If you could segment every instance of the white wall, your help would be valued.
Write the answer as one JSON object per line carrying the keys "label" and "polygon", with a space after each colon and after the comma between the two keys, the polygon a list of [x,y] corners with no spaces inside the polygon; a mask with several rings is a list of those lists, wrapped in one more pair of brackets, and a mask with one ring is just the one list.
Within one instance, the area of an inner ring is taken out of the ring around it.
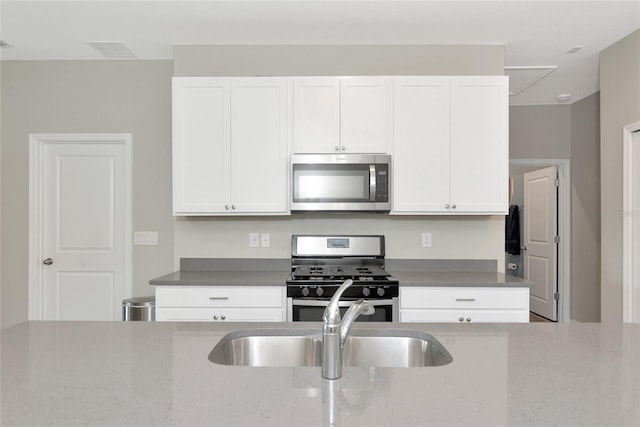
{"label": "white wall", "polygon": [[[387,237],[387,258],[496,259],[500,270],[504,268],[504,216],[430,217],[395,217],[387,215],[336,215],[298,214],[290,217],[252,218],[177,218],[174,224],[175,240],[174,269],[182,257],[263,257],[290,258],[290,235],[312,233],[383,234]],[[412,46],[176,46],[174,50],[174,76],[298,75],[503,75],[503,46]],[[271,234],[271,248],[248,248],[248,236],[249,232],[262,232]],[[433,248],[420,247],[420,233],[433,232]]]}
{"label": "white wall", "polygon": [[[386,238],[386,257],[392,259],[495,259],[504,264],[504,216],[486,216],[477,218],[459,217],[405,217],[376,214],[341,214],[337,215],[297,214],[289,217],[266,219],[243,218],[239,219],[219,218],[177,218],[175,224],[175,251],[174,268],[178,268],[180,257],[208,257],[289,258],[291,254],[291,234],[383,234]],[[270,232],[271,248],[249,248],[248,243],[249,232]],[[421,248],[421,232],[432,232],[433,248]]]}
{"label": "white wall", "polygon": [[571,180],[572,184],[571,203],[572,240],[571,247],[572,252],[571,279],[571,318],[580,321],[601,321],[600,308],[601,304],[600,263],[601,240],[600,207],[600,94],[597,93],[571,104]]}
{"label": "white wall", "polygon": [[569,159],[571,164],[571,294],[571,319],[582,321],[600,321],[600,191],[599,187],[600,177],[599,168],[600,156],[599,137],[600,133],[599,120],[599,107],[600,95],[596,93],[569,105],[518,106],[510,108],[510,159]]}
{"label": "white wall", "polygon": [[159,232],[159,246],[133,246],[133,296],[154,294],[147,281],[171,270],[173,253],[173,219],[171,213],[171,87],[172,61],[2,61],[1,100],[2,109],[1,202],[2,326],[6,327],[27,319],[28,193],[28,133],[131,133],[133,145],[133,230]]}
{"label": "white wall", "polygon": [[601,301],[602,321],[622,322],[622,221],[623,217],[622,192],[622,172],[623,168],[622,157],[623,136],[622,129],[626,125],[640,121],[640,29],[602,51],[600,56],[601,122],[601,138],[600,142],[601,156],[601,260]]}

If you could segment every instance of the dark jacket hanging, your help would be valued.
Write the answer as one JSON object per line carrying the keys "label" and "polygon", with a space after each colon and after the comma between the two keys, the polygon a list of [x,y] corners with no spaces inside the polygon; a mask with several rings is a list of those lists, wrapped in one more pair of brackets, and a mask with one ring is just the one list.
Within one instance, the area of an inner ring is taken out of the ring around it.
{"label": "dark jacket hanging", "polygon": [[517,205],[511,205],[509,208],[509,213],[505,222],[505,251],[510,254],[515,255],[519,255],[521,251],[520,229],[519,218],[519,209]]}

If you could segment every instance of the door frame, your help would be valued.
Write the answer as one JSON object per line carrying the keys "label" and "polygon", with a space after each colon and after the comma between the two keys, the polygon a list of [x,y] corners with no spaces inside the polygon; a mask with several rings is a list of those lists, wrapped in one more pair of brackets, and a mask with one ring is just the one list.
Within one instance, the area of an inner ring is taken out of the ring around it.
{"label": "door frame", "polygon": [[622,303],[623,309],[623,322],[628,323],[633,322],[634,316],[640,319],[640,307],[634,307],[634,297],[636,292],[640,292],[640,278],[634,276],[633,250],[634,244],[634,240],[632,236],[634,225],[632,212],[634,203],[632,195],[634,173],[640,173],[633,170],[633,156],[640,155],[639,149],[633,149],[634,133],[640,130],[640,122],[636,122],[623,127],[623,221],[623,246],[622,257],[623,269],[622,273],[623,277],[622,285],[623,289],[623,299]]}
{"label": "door frame", "polygon": [[29,193],[28,268],[28,320],[42,320],[44,311],[43,290],[43,274],[41,261],[43,257],[43,230],[44,218],[43,213],[44,203],[42,166],[44,161],[44,148],[46,144],[67,143],[79,143],[123,144],[125,148],[124,152],[125,170],[125,234],[124,238],[125,266],[125,289],[126,295],[131,295],[132,291],[132,139],[131,134],[105,134],[58,133],[54,134],[29,134]]}
{"label": "door frame", "polygon": [[571,182],[570,159],[510,159],[508,164],[520,166],[531,166],[548,167],[553,166],[557,167],[559,184],[558,187],[558,232],[559,240],[557,253],[558,257],[557,261],[559,302],[558,307],[558,322],[570,322],[571,296]]}

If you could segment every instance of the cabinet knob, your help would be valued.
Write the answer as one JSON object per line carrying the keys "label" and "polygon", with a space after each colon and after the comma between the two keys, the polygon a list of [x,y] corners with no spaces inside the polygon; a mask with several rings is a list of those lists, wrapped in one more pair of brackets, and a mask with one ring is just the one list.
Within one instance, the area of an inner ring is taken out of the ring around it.
{"label": "cabinet knob", "polygon": [[225,209],[228,210],[230,209],[230,206],[229,205],[225,205]]}
{"label": "cabinet knob", "polygon": [[455,209],[456,208],[456,204],[452,204],[452,209]]}
{"label": "cabinet knob", "polygon": [[236,205],[231,205],[231,207],[234,211],[236,209]]}
{"label": "cabinet knob", "polygon": [[214,315],[213,318],[214,320],[218,320],[218,315]]}
{"label": "cabinet knob", "polygon": [[222,315],[220,316],[221,320],[225,320],[226,318],[226,316],[224,315]]}
{"label": "cabinet knob", "polygon": [[345,151],[346,150],[345,146],[341,146],[341,151]]}
{"label": "cabinet knob", "polygon": [[446,209],[449,209],[450,207],[449,203],[448,205],[447,203],[445,206]]}
{"label": "cabinet knob", "polygon": [[467,322],[470,322],[471,320],[470,316],[469,318],[468,316],[466,319]]}
{"label": "cabinet knob", "polygon": [[336,151],[340,151],[340,147],[339,146],[335,146],[334,149]]}
{"label": "cabinet knob", "polygon": [[464,318],[463,317],[459,317],[458,320],[459,322],[463,322],[464,320]]}

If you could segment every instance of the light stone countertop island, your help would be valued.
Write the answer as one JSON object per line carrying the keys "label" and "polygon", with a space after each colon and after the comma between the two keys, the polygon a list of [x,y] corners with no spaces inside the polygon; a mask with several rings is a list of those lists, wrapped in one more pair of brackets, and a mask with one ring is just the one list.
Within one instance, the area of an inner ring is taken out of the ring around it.
{"label": "light stone countertop island", "polygon": [[640,426],[640,325],[624,324],[543,323],[525,324],[360,324],[354,328],[418,329],[430,333],[446,347],[454,359],[447,366],[422,368],[344,368],[342,380],[321,380],[319,367],[291,368],[260,368],[221,366],[208,361],[209,352],[226,333],[239,329],[270,328],[317,328],[320,333],[320,323],[276,323],[272,324],[133,322],[27,322],[2,330],[0,424],[8,426],[82,425],[99,426],[320,426]]}

